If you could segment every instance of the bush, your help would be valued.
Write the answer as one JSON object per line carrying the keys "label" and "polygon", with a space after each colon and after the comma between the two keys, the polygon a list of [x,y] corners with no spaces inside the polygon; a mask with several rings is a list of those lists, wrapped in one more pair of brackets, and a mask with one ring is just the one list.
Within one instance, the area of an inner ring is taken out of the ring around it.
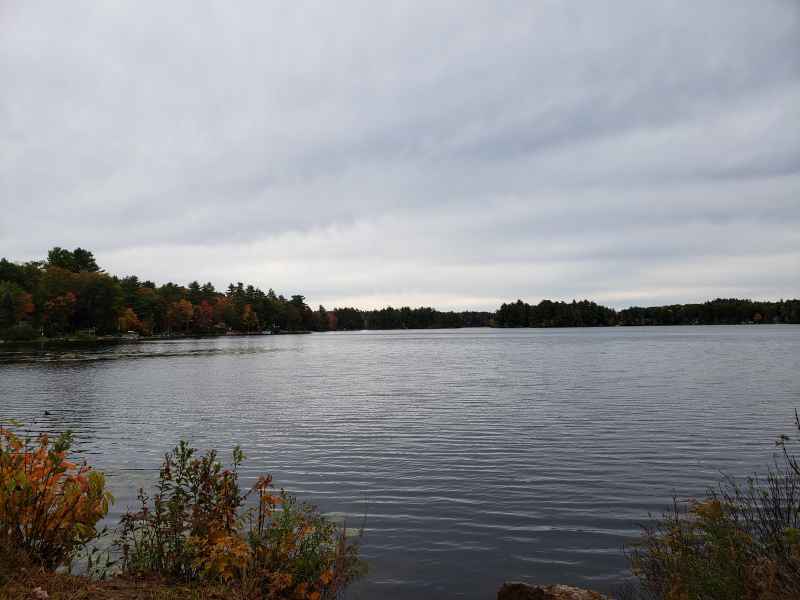
{"label": "bush", "polygon": [[29,561],[49,569],[54,569],[70,562],[80,548],[97,536],[96,525],[107,513],[113,498],[105,489],[105,476],[83,464],[79,466],[65,460],[72,438],[68,432],[53,440],[43,433],[35,439],[21,438],[0,424],[0,547],[5,550],[0,560],[8,561],[12,549],[17,559]]}
{"label": "bush", "polygon": [[[639,578],[643,593],[649,598],[669,600],[775,600],[800,598],[800,464],[786,449],[787,435],[780,442],[784,447],[784,464],[769,470],[765,478],[751,477],[742,486],[729,477],[705,498],[682,503],[674,502],[672,509],[653,525],[644,527],[641,539],[629,549],[628,554],[634,574]],[[800,420],[795,419],[800,430]]]}
{"label": "bush", "polygon": [[259,495],[256,509],[248,514],[247,538],[250,549],[249,577],[266,598],[333,598],[351,582],[365,573],[365,567],[358,557],[358,544],[349,542],[345,526],[341,528],[319,513],[317,508],[298,501],[282,489],[278,495],[272,494],[270,478],[263,478],[254,489]]}
{"label": "bush", "polygon": [[186,581],[235,582],[248,591],[248,597],[310,599],[335,598],[347,585],[363,573],[363,564],[358,557],[358,544],[347,539],[345,530],[324,517],[315,507],[299,503],[283,490],[275,494],[270,477],[262,477],[248,493],[242,494],[239,487],[238,469],[244,457],[238,446],[234,451],[231,469],[224,469],[213,450],[200,457],[186,442],[182,442],[171,452],[166,454],[152,499],[140,490],[140,511],[123,516],[117,543],[121,550],[123,571],[132,575],[154,575]]}

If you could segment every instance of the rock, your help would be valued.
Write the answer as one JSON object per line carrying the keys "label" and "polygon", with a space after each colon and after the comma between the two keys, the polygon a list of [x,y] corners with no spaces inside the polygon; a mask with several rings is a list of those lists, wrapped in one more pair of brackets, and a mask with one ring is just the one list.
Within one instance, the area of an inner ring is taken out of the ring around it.
{"label": "rock", "polygon": [[596,592],[563,585],[535,586],[517,582],[511,582],[509,583],[504,583],[498,592],[497,596],[497,600],[610,600],[609,598]]}

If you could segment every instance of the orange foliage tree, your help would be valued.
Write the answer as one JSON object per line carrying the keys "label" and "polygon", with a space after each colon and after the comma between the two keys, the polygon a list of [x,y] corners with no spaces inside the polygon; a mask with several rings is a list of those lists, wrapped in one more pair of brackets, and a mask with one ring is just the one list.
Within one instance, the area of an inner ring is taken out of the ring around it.
{"label": "orange foliage tree", "polygon": [[214,324],[214,310],[207,300],[202,300],[200,304],[195,307],[194,312],[194,325],[199,331],[204,332],[211,330]]}
{"label": "orange foliage tree", "polygon": [[167,319],[170,327],[178,328],[185,331],[188,329],[194,314],[194,307],[187,299],[182,299],[173,303],[169,307],[167,314]]}
{"label": "orange foliage tree", "polygon": [[253,331],[258,329],[259,323],[258,315],[255,312],[250,304],[245,304],[242,310],[242,315],[241,320],[242,324],[246,331]]}
{"label": "orange foliage tree", "polygon": [[77,301],[77,296],[71,292],[66,292],[65,294],[54,297],[45,303],[44,321],[46,327],[50,333],[61,333],[69,329],[71,320],[75,313]]}
{"label": "orange foliage tree", "polygon": [[142,333],[144,329],[143,325],[135,311],[129,307],[122,311],[118,320],[118,327],[121,332],[134,331]]}
{"label": "orange foliage tree", "polygon": [[20,321],[31,318],[35,310],[35,306],[33,302],[33,298],[31,294],[27,292],[22,292],[17,298],[17,310],[16,317],[18,321]]}

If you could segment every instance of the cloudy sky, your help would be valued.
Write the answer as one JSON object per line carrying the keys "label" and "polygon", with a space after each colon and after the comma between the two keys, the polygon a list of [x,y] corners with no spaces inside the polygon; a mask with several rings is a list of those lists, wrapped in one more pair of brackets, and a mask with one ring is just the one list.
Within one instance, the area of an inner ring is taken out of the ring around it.
{"label": "cloudy sky", "polygon": [[0,0],[0,254],[19,260],[41,258],[52,245],[89,247],[107,271],[164,281],[251,282],[284,293],[304,293],[314,306],[428,304],[443,308],[493,308],[506,299],[590,298],[615,306],[703,300],[719,296],[774,298],[800,296],[800,4],[797,0],[643,1],[331,2],[51,2]]}

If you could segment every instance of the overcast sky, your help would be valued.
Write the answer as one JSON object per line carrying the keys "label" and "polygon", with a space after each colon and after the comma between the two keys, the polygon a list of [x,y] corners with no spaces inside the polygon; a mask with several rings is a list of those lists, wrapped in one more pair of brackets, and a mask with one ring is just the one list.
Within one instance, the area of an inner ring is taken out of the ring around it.
{"label": "overcast sky", "polygon": [[49,246],[88,247],[107,271],[164,281],[249,282],[287,294],[302,292],[313,306],[433,305],[442,308],[495,308],[502,300],[590,298],[614,306],[693,301],[732,296],[775,299],[800,296],[800,4],[797,0],[633,1],[343,2],[49,2],[0,0],[0,256],[24,260],[44,257]]}

